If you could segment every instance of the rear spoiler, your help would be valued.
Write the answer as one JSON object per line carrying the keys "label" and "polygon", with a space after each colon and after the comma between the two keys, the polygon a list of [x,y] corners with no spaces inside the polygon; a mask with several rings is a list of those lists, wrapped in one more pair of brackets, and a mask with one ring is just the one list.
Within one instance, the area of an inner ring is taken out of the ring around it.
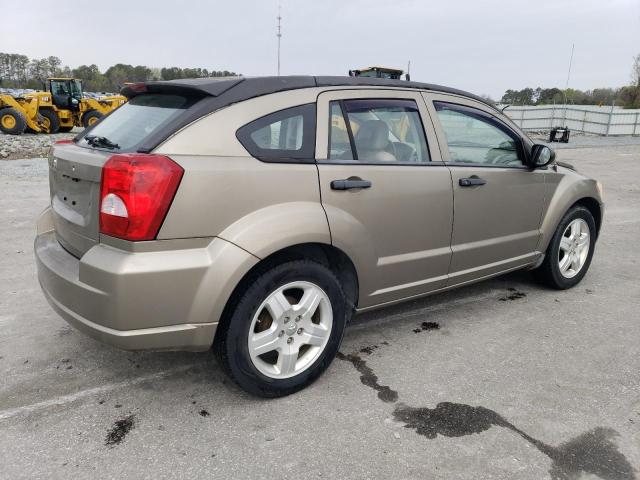
{"label": "rear spoiler", "polygon": [[129,99],[143,93],[159,93],[208,96],[217,97],[244,81],[244,77],[221,77],[218,79],[207,78],[189,79],[184,79],[165,81],[153,81],[127,84],[121,90],[121,94]]}

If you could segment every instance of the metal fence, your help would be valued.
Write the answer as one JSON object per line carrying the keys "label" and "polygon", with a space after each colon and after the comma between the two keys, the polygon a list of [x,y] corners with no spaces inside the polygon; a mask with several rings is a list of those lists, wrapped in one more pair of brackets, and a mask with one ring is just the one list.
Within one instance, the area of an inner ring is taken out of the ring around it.
{"label": "metal fence", "polygon": [[618,107],[606,106],[551,105],[542,106],[510,106],[504,111],[522,130],[549,130],[554,127],[568,127],[571,131],[602,135],[640,135],[640,109],[632,109],[626,110]]}

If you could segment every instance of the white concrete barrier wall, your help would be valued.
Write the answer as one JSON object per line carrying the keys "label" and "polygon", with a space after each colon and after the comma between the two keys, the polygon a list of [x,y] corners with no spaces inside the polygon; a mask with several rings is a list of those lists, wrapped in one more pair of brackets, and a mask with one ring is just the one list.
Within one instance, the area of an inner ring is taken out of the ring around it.
{"label": "white concrete barrier wall", "polygon": [[571,131],[603,135],[640,135],[640,109],[622,109],[618,107],[604,106],[550,105],[542,106],[510,106],[504,111],[522,130],[548,130],[554,127],[567,126]]}

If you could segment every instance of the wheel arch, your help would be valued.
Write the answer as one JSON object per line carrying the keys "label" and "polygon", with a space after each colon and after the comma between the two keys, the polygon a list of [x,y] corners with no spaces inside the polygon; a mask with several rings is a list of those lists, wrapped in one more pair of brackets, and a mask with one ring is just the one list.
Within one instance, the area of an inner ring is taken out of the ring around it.
{"label": "wheel arch", "polygon": [[550,207],[545,218],[543,220],[541,229],[542,235],[539,251],[546,252],[550,242],[559,224],[566,213],[576,206],[581,206],[587,209],[593,215],[596,225],[596,239],[599,235],[603,218],[602,204],[596,197],[587,195],[585,196],[578,196],[563,202],[567,206],[560,209],[558,204]]}
{"label": "wheel arch", "polygon": [[218,333],[225,330],[235,307],[241,296],[256,278],[275,266],[289,261],[302,260],[313,260],[330,269],[338,279],[341,284],[350,307],[355,309],[357,305],[359,285],[357,271],[351,259],[340,249],[332,245],[324,243],[309,242],[287,246],[272,253],[259,261],[248,270],[237,284],[226,302],[219,320],[219,324],[214,339],[214,343],[219,337]]}
{"label": "wheel arch", "polygon": [[589,210],[594,218],[596,225],[596,233],[598,237],[600,232],[602,221],[602,208],[600,202],[592,197],[583,197],[577,201],[567,209],[567,211],[576,206],[582,206]]}

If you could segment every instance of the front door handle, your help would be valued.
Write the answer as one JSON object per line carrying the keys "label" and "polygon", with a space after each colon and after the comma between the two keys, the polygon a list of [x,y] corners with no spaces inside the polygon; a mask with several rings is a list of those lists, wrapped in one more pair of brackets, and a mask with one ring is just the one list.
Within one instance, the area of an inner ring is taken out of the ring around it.
{"label": "front door handle", "polygon": [[366,188],[370,188],[372,185],[371,181],[359,179],[359,178],[351,178],[345,179],[335,180],[331,181],[330,185],[332,190],[344,190]]}
{"label": "front door handle", "polygon": [[480,178],[476,176],[472,176],[468,178],[460,178],[459,180],[459,184],[461,187],[478,186],[484,185],[488,182],[484,179]]}

